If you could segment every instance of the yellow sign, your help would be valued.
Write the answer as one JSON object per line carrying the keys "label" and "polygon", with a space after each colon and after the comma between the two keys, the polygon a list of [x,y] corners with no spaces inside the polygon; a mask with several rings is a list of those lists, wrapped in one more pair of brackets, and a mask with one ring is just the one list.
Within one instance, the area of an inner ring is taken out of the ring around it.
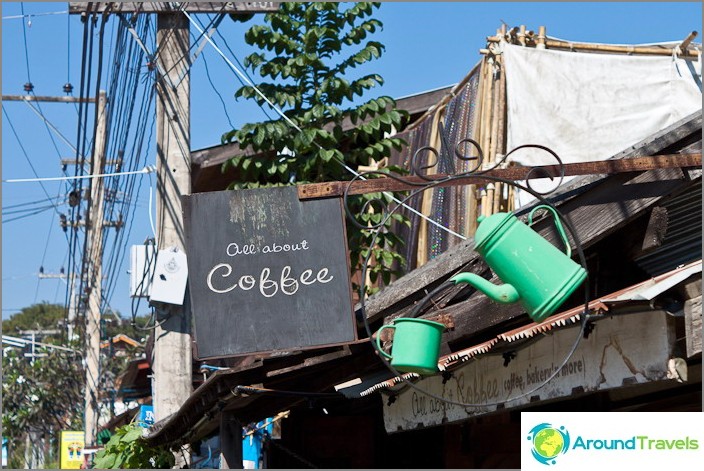
{"label": "yellow sign", "polygon": [[84,437],[86,432],[82,431],[60,431],[60,469],[80,469],[84,462],[83,451],[85,444]]}

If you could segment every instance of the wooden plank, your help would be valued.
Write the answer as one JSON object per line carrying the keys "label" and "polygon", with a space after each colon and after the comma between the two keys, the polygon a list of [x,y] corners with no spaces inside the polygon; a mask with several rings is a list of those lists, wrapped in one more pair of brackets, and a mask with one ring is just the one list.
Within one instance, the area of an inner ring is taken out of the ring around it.
{"label": "wooden plank", "polygon": [[[97,13],[160,13],[180,11],[181,5],[173,5],[169,2],[69,2],[69,14],[81,14],[86,12]],[[184,10],[189,13],[226,13],[230,14],[245,13],[259,13],[274,12],[278,10],[280,2],[187,2]]]}
{"label": "wooden plank", "polygon": [[24,101],[47,102],[74,103],[95,103],[95,97],[83,98],[68,96],[47,96],[25,95],[2,95],[2,101]]}
{"label": "wooden plank", "polygon": [[[641,172],[656,169],[700,167],[702,163],[701,153],[695,154],[677,154],[646,156],[617,160],[564,164],[565,176],[589,175],[598,174],[614,174],[632,172]],[[365,180],[357,180],[351,183],[347,182],[332,182],[298,185],[299,199],[305,199],[338,196],[344,195],[345,189],[349,186],[348,194],[352,195],[388,191],[407,191],[419,189],[423,183],[431,183],[420,177],[405,177],[403,181],[385,177]],[[543,178],[547,176],[558,177],[560,170],[556,164],[547,166],[529,167],[517,166],[504,169],[496,169],[485,173],[484,175],[511,180],[521,180],[537,178]],[[426,178],[439,183],[435,187],[443,187],[464,185],[489,182],[491,180],[482,180],[480,176],[474,176],[443,181],[448,175],[434,175]]]}

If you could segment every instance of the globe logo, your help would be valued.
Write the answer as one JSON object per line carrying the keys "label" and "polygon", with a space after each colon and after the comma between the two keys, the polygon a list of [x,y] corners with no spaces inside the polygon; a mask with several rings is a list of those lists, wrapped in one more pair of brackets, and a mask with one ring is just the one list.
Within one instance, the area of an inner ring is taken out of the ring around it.
{"label": "globe logo", "polygon": [[532,447],[531,451],[534,458],[539,462],[546,465],[552,465],[556,464],[556,458],[561,454],[566,453],[569,448],[570,442],[570,437],[564,426],[557,428],[548,423],[541,423],[530,430],[530,434],[527,438],[532,442]]}

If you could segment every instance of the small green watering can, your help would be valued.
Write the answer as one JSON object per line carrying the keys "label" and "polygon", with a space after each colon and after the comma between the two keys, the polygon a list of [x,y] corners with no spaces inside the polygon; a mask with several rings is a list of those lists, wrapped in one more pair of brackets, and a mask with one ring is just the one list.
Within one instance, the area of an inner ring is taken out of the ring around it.
{"label": "small green watering can", "polygon": [[551,206],[541,205],[531,211],[528,218],[528,224],[532,223],[533,213],[539,209],[546,209],[552,212],[558,231],[566,246],[566,255],[517,218],[512,213],[497,213],[488,217],[478,217],[479,226],[475,234],[475,248],[495,273],[506,284],[496,285],[475,274],[469,273],[461,273],[450,279],[455,283],[466,282],[486,294],[490,299],[502,303],[520,302],[534,322],[540,322],[553,313],[585,280],[587,274],[583,267],[571,260],[571,247],[556,212]]}
{"label": "small green watering can", "polygon": [[[391,366],[403,373],[411,372],[423,375],[438,373],[438,363],[442,332],[446,329],[444,324],[424,319],[408,318],[395,318],[392,325],[384,325],[377,331],[376,344],[380,354],[390,360]],[[383,352],[380,342],[380,332],[385,329],[395,329],[391,354]]]}

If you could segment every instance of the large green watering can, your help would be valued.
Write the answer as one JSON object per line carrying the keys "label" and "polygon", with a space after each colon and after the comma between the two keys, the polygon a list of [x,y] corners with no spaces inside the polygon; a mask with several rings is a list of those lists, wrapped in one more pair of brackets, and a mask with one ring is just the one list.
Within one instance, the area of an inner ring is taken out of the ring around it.
{"label": "large green watering can", "polygon": [[553,313],[586,279],[586,270],[571,259],[571,248],[557,214],[553,207],[542,205],[533,209],[529,215],[528,224],[532,223],[533,213],[539,209],[546,209],[553,213],[558,231],[566,246],[566,255],[517,218],[512,213],[497,213],[488,217],[478,217],[479,226],[475,234],[475,248],[495,273],[506,284],[496,285],[475,274],[463,273],[454,276],[450,281],[468,283],[484,293],[493,300],[502,303],[520,302],[534,322],[540,322]]}

